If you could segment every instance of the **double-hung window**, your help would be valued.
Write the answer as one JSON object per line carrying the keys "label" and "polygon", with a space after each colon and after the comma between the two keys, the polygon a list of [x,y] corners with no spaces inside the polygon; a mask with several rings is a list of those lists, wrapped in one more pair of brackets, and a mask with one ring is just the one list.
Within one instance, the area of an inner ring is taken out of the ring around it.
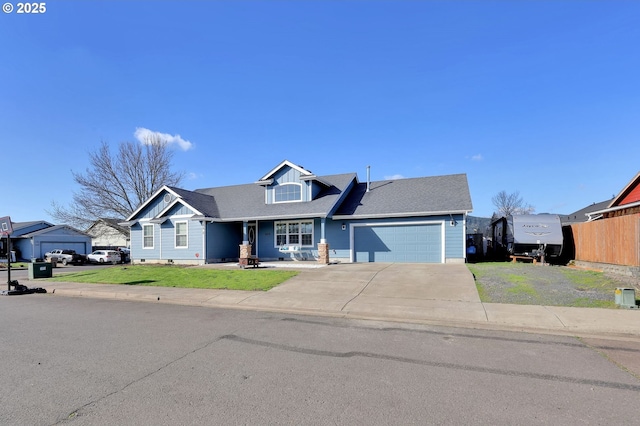
{"label": "double-hung window", "polygon": [[314,245],[313,232],[313,220],[309,221],[301,221],[279,222],[275,222],[275,242],[276,246],[289,245],[312,246]]}
{"label": "double-hung window", "polygon": [[143,225],[143,248],[148,249],[153,249],[154,247],[154,225],[152,224],[147,224]]}
{"label": "double-hung window", "polygon": [[188,248],[188,222],[186,221],[175,222],[175,248]]}

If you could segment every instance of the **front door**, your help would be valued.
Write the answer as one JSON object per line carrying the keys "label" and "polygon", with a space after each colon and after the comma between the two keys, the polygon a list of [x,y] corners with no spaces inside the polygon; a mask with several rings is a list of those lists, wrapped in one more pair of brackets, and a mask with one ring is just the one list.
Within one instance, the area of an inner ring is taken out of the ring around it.
{"label": "front door", "polygon": [[251,249],[251,255],[256,257],[257,253],[257,226],[254,222],[253,224],[248,224],[248,241],[252,248]]}

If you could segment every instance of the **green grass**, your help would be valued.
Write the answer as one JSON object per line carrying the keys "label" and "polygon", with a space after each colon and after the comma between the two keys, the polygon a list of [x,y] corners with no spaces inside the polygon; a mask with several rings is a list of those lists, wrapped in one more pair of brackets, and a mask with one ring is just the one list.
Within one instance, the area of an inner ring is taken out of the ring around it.
{"label": "green grass", "polygon": [[609,290],[613,291],[618,285],[616,282],[610,279],[606,278],[602,272],[568,269],[569,268],[561,270],[564,276],[570,280],[574,285],[574,287],[584,290]]}
{"label": "green grass", "polygon": [[539,295],[535,288],[529,283],[523,282],[515,283],[515,285],[505,290],[509,293],[516,295],[522,295],[534,298],[538,298]]}
{"label": "green grass", "polygon": [[587,298],[576,298],[570,306],[573,307],[577,307],[600,308],[617,308],[617,306],[613,300],[595,300]]}
{"label": "green grass", "polygon": [[[28,264],[29,263],[23,262],[11,262],[11,267],[12,269],[16,268],[27,268]],[[7,269],[7,264],[5,263],[0,263],[0,269],[5,270],[3,269]]]}
{"label": "green grass", "polygon": [[255,291],[253,290],[265,291],[271,289],[299,273],[295,271],[267,270],[260,269],[226,270],[176,266],[154,265],[128,265],[126,266],[118,266],[74,273],[58,275],[46,281],[59,281],[83,283],[96,283],[183,288],[224,289]]}
{"label": "green grass", "polygon": [[492,300],[489,294],[484,286],[477,280],[475,281],[476,285],[476,289],[477,289],[480,300],[487,303],[491,303],[493,301]]}
{"label": "green grass", "polygon": [[582,270],[556,266],[543,266],[524,263],[498,262],[489,262],[476,264],[467,264],[468,268],[473,274],[481,301],[492,303],[537,304],[558,306],[604,308],[616,308],[613,295],[615,288],[621,286],[621,283],[601,272]]}
{"label": "green grass", "polygon": [[531,282],[530,278],[524,275],[513,273],[508,273],[504,274],[501,274],[504,278],[507,281],[511,283],[515,284],[519,286],[529,286]]}

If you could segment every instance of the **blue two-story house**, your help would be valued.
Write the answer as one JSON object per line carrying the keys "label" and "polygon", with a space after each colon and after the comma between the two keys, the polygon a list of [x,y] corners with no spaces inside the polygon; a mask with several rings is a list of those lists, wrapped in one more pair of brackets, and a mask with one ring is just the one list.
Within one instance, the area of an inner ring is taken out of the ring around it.
{"label": "blue two-story house", "polygon": [[365,182],[360,182],[355,173],[319,176],[286,160],[253,183],[240,185],[189,190],[165,186],[146,201],[122,224],[130,227],[132,262],[200,264],[218,262],[234,262],[250,256],[258,257],[261,261],[299,259],[348,262],[411,262],[448,263],[465,261],[466,218],[472,207],[466,174]]}

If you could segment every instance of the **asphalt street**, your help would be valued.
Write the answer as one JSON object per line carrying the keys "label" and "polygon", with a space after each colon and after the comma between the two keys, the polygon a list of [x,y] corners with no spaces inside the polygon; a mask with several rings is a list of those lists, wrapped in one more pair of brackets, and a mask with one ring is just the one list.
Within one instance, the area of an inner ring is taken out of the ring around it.
{"label": "asphalt street", "polygon": [[55,424],[101,425],[112,424],[478,424],[638,424],[640,380],[602,353],[616,348],[622,355],[640,357],[640,348],[613,341],[586,342],[572,337],[463,329],[262,312],[110,300],[57,297],[37,294],[0,298],[0,357],[5,365],[0,371],[0,424],[50,425]]}

